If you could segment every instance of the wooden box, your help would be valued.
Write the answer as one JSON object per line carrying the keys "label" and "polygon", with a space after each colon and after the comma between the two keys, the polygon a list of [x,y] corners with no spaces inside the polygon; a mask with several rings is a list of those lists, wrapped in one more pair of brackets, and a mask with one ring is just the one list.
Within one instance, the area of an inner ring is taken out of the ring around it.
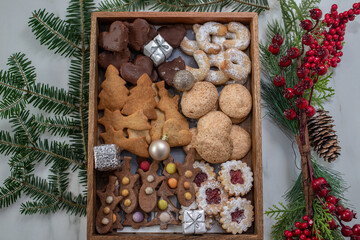
{"label": "wooden box", "polygon": [[[87,233],[87,239],[92,240],[102,239],[106,240],[119,239],[135,240],[140,239],[144,240],[157,238],[162,239],[236,239],[263,239],[263,203],[262,180],[262,160],[261,137],[261,112],[260,89],[260,73],[259,52],[258,29],[258,15],[255,13],[196,13],[162,12],[96,12],[92,14],[91,35],[90,78],[89,111],[89,122],[88,133],[89,137],[88,148],[88,178]],[[155,25],[160,25],[180,23],[187,25],[191,25],[197,23],[201,24],[209,21],[213,21],[225,23],[232,21],[238,21],[248,26],[251,32],[251,43],[248,49],[248,53],[252,62],[252,70],[249,80],[245,86],[250,90],[253,100],[253,108],[251,113],[247,120],[240,125],[249,131],[252,137],[252,149],[243,160],[252,168],[254,175],[254,187],[246,197],[251,200],[254,206],[255,218],[252,229],[243,234],[238,235],[226,234],[206,234],[199,236],[192,236],[175,233],[115,233],[104,235],[99,235],[95,230],[96,206],[96,174],[94,168],[94,160],[93,147],[100,144],[98,124],[98,108],[99,73],[97,60],[98,48],[97,37],[102,26],[107,25],[116,20],[132,20],[136,18],[143,18]]]}

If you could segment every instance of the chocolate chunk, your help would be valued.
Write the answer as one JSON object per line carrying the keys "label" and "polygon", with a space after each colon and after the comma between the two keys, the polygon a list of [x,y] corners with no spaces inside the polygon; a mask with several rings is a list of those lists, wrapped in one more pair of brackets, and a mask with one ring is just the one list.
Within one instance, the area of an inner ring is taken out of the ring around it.
{"label": "chocolate chunk", "polygon": [[128,27],[129,31],[129,45],[132,49],[136,51],[140,51],[142,46],[144,45],[148,38],[148,34],[150,29],[150,27],[147,21],[143,19],[137,18],[133,23],[125,22],[124,24]]}
{"label": "chocolate chunk", "polygon": [[111,64],[116,68],[119,70],[120,70],[121,65],[124,63],[129,62],[131,55],[131,53],[129,49],[127,47],[123,52],[120,53],[116,52],[110,52],[106,51],[102,52],[98,55],[98,62],[101,67],[105,69]]}
{"label": "chocolate chunk", "polygon": [[166,62],[160,65],[157,69],[159,76],[162,80],[166,80],[165,81],[169,86],[173,86],[173,80],[175,75],[177,71],[186,69],[185,68],[185,63],[183,59],[182,59],[180,55],[179,57],[169,62]]}
{"label": "chocolate chunk", "polygon": [[151,59],[148,57],[140,54],[135,57],[135,58],[132,63],[130,62],[122,64],[121,68],[120,69],[121,77],[125,80],[133,84],[136,84],[141,75],[145,74],[144,73],[148,74],[148,76],[152,76],[153,67],[153,63]]}
{"label": "chocolate chunk", "polygon": [[114,21],[110,26],[109,32],[102,32],[99,34],[98,43],[99,41],[99,46],[106,50],[116,52],[122,52],[126,50],[128,45],[129,38],[128,33],[128,29],[124,24],[123,22],[119,21]]}
{"label": "chocolate chunk", "polygon": [[170,44],[173,48],[177,48],[179,47],[181,42],[185,36],[186,34],[186,30],[184,26],[185,25],[178,24],[176,25],[172,25],[164,26],[158,29],[158,33],[164,38],[166,42]]}

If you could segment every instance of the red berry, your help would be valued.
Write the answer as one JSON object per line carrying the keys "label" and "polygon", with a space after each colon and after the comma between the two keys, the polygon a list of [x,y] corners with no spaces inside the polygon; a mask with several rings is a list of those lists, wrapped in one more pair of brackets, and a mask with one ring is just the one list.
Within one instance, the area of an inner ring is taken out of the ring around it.
{"label": "red berry", "polygon": [[301,228],[303,229],[307,229],[308,227],[308,223],[305,222],[301,224]]}
{"label": "red berry", "polygon": [[343,236],[348,237],[352,235],[353,234],[352,229],[348,226],[343,226],[341,230],[341,232]]}
{"label": "red berry", "polygon": [[300,54],[300,53],[299,49],[295,47],[292,47],[288,50],[287,51],[288,57],[292,59],[293,59],[297,58]]}
{"label": "red berry", "polygon": [[301,97],[297,98],[295,102],[297,106],[299,109],[303,109],[308,105],[308,101],[305,99]]}
{"label": "red berry", "polygon": [[292,238],[293,236],[292,232],[289,231],[287,235],[285,235],[289,238]]}
{"label": "red berry", "polygon": [[280,48],[278,44],[276,43],[272,44],[271,44],[268,49],[272,54],[276,55],[280,52]]}
{"label": "red berry", "polygon": [[273,82],[276,87],[280,87],[285,85],[285,78],[282,76],[278,76],[280,75],[276,76],[273,80]]}
{"label": "red berry", "polygon": [[327,188],[323,188],[323,190],[322,188],[318,194],[320,197],[326,197],[327,196],[329,192]]}
{"label": "red berry", "polygon": [[300,229],[295,229],[294,232],[295,235],[300,235],[302,233]]}
{"label": "red berry", "polygon": [[335,197],[331,195],[327,197],[326,200],[326,201],[330,203],[335,204],[337,203],[337,201],[336,197]]}
{"label": "red berry", "polygon": [[284,88],[283,94],[285,98],[290,99],[294,97],[294,90],[291,88],[286,88],[285,90]]}
{"label": "red berry", "polygon": [[313,42],[313,37],[309,34],[306,33],[303,37],[302,39],[302,43],[305,45],[309,45],[308,46],[312,44]]}
{"label": "red berry", "polygon": [[287,66],[291,65],[292,61],[288,56],[284,56],[282,57],[281,58],[279,64],[281,67],[289,67]]}
{"label": "red berry", "polygon": [[309,220],[309,216],[305,215],[304,214],[303,219],[304,221],[308,221]]}
{"label": "red berry", "polygon": [[327,67],[323,64],[322,64],[318,66],[316,70],[317,74],[320,75],[325,75],[327,72]]}
{"label": "red berry", "polygon": [[306,230],[305,228],[304,233],[306,236],[311,236],[311,231],[307,229]]}
{"label": "red berry", "polygon": [[336,204],[336,213],[337,215],[341,215],[345,210],[345,209],[342,205],[338,204],[337,206]]}
{"label": "red berry", "polygon": [[345,210],[341,215],[341,220],[345,221],[346,222],[350,222],[353,218],[353,213],[349,210]]}
{"label": "red berry", "polygon": [[336,11],[338,7],[337,4],[333,4],[331,8],[332,11]]}
{"label": "red berry", "polygon": [[301,84],[302,84],[305,89],[310,89],[313,85],[314,84],[312,79],[308,77],[304,78],[306,79],[303,79]]}
{"label": "red berry", "polygon": [[283,41],[283,39],[281,35],[280,34],[276,34],[272,39],[272,43],[274,44],[275,43],[279,45],[279,46],[282,45]]}
{"label": "red berry", "polygon": [[332,231],[333,230],[337,227],[336,223],[334,219],[333,219],[328,223],[329,225],[329,227]]}
{"label": "red berry", "polygon": [[304,30],[309,31],[313,28],[313,24],[312,21],[311,21],[307,19],[304,20],[300,22],[300,28],[301,26]]}
{"label": "red berry", "polygon": [[140,168],[145,172],[147,172],[149,170],[150,164],[148,161],[142,161],[140,164]]}
{"label": "red berry", "polygon": [[352,229],[352,230],[355,235],[360,236],[360,224],[355,224]]}
{"label": "red berry", "polygon": [[335,212],[336,208],[334,204],[330,203],[327,203],[327,207],[328,209],[331,213]]}
{"label": "red berry", "polygon": [[295,222],[295,227],[299,229],[300,229],[301,225],[301,223],[299,222]]}
{"label": "red berry", "polygon": [[294,93],[299,96],[303,95],[305,90],[304,88],[305,87],[300,84],[296,84],[294,87]]}
{"label": "red berry", "polygon": [[314,220],[310,219],[308,221],[309,226],[312,226],[313,225],[313,221]]}
{"label": "red berry", "polygon": [[310,13],[310,17],[315,20],[319,20],[322,16],[322,12],[319,8],[315,8],[311,10],[309,10]]}
{"label": "red berry", "polygon": [[285,109],[284,112],[285,117],[289,120],[293,120],[295,119],[297,115],[295,111],[292,109]]}
{"label": "red berry", "polygon": [[299,67],[297,70],[297,75],[299,79],[304,78],[309,74],[309,70],[303,66]]}
{"label": "red berry", "polygon": [[301,234],[299,238],[301,240],[306,240],[307,237],[305,236],[307,235]]}
{"label": "red berry", "polygon": [[304,67],[308,69],[310,68],[310,63],[306,62],[305,64],[304,62]]}

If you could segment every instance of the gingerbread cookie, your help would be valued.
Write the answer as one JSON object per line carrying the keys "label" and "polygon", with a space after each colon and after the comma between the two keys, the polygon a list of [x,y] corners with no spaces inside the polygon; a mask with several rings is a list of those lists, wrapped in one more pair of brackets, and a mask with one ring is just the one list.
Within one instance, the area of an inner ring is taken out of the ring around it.
{"label": "gingerbread cookie", "polygon": [[139,130],[127,129],[126,131],[129,139],[143,137],[145,137],[146,142],[149,144],[150,144],[152,140],[151,141],[151,137],[149,133],[149,130]]}
{"label": "gingerbread cookie", "polygon": [[151,125],[150,134],[152,141],[158,140],[161,139],[163,128],[163,126],[165,122],[165,114],[161,111],[159,109],[155,109],[157,117],[156,120],[151,120]]}
{"label": "gingerbread cookie", "polygon": [[165,181],[168,185],[169,188],[174,194],[177,190],[179,178],[179,175],[177,171],[176,165],[173,158],[170,153],[169,156],[166,160],[163,161],[164,167],[163,171],[162,172],[165,177],[166,177]]}
{"label": "gingerbread cookie", "polygon": [[139,191],[139,205],[141,209],[145,212],[150,212],[154,210],[156,206],[157,202],[156,187],[166,178],[163,176],[159,176],[158,177],[157,172],[159,165],[159,161],[153,161],[148,171],[144,172],[141,168],[137,170],[141,177],[142,183],[142,185]]}
{"label": "gingerbread cookie", "polygon": [[199,172],[202,171],[198,168],[196,168],[193,166],[195,151],[195,149],[191,148],[185,159],[184,164],[182,164],[178,162],[175,163],[179,174],[179,177],[177,191],[177,195],[179,203],[184,206],[188,206],[195,201],[195,188],[193,183],[194,179]]}
{"label": "gingerbread cookie", "polygon": [[113,230],[118,230],[118,229],[122,230],[124,228],[122,224],[121,223],[122,219],[120,215],[119,214],[120,209],[118,208],[116,208],[113,214],[114,214],[113,219],[113,227],[112,225]]}
{"label": "gingerbread cookie", "polygon": [[140,51],[142,46],[145,44],[148,39],[148,35],[150,30],[150,26],[148,22],[145,20],[140,18],[136,18],[133,23],[125,22],[124,23],[127,27],[129,30],[129,46],[135,51]]}
{"label": "gingerbread cookie", "polygon": [[246,154],[250,151],[251,147],[251,137],[249,133],[241,127],[237,125],[232,125],[230,133],[230,139],[232,143],[233,148],[231,156],[231,159],[238,160],[239,160],[246,156]]}
{"label": "gingerbread cookie", "polygon": [[97,190],[97,194],[100,200],[101,204],[101,205],[97,213],[96,220],[96,229],[99,234],[104,234],[112,230],[114,215],[113,213],[118,203],[122,200],[123,196],[115,196],[114,191],[115,193],[115,183],[118,179],[114,176],[109,175],[109,182],[106,187],[105,191]]}
{"label": "gingerbread cookie", "polygon": [[132,175],[130,171],[131,169],[131,157],[125,156],[124,159],[123,163],[121,167],[121,170],[115,171],[114,173],[118,180],[120,184],[119,193],[119,195],[123,197],[123,201],[121,201],[121,208],[124,212],[129,213],[133,212],[138,205],[138,192],[134,190],[134,186],[138,180],[140,175],[136,174]]}
{"label": "gingerbread cookie", "polygon": [[219,98],[219,105],[221,110],[228,116],[232,118],[238,119],[245,120],[252,108],[252,97],[248,89],[246,89],[243,85],[239,84],[231,84],[224,87],[221,92]]}
{"label": "gingerbread cookie", "polygon": [[216,180],[216,174],[213,167],[209,164],[203,161],[197,161],[193,163],[194,168],[198,168],[202,170],[195,176],[193,183],[194,182],[195,184],[195,189],[198,190],[202,184],[208,180]]}
{"label": "gingerbread cookie", "polygon": [[[132,62],[125,63],[121,65],[120,72],[124,80],[133,84],[137,84],[138,79],[140,79],[143,74],[147,74],[150,77],[153,73],[153,63],[151,59],[148,57],[140,54],[136,56]],[[153,75],[154,78],[158,76],[154,75]]]}
{"label": "gingerbread cookie", "polygon": [[150,119],[156,119],[157,115],[156,114],[155,108],[157,104],[155,100],[156,93],[152,87],[152,82],[147,74],[143,74],[138,80],[136,86],[130,90],[130,94],[121,112],[121,113],[126,115],[130,115],[134,113],[139,110],[143,110],[143,113]]}
{"label": "gingerbread cookie", "polygon": [[249,200],[238,197],[239,198],[234,198],[228,201],[225,205],[220,213],[221,218],[220,223],[222,224],[222,228],[229,232],[233,234],[240,234],[246,231],[250,228],[254,219],[254,214],[253,207]]}
{"label": "gingerbread cookie", "polygon": [[173,25],[163,26],[158,29],[158,33],[164,38],[166,42],[174,48],[174,49],[179,47],[182,40],[186,34],[186,30],[184,25],[180,24],[175,24],[177,25]]}
{"label": "gingerbread cookie", "polygon": [[127,62],[130,60],[131,54],[130,50],[127,48],[122,52],[121,53],[115,52],[110,52],[106,51],[102,52],[98,55],[98,62],[101,67],[105,69],[110,65],[113,65],[116,69],[120,70],[120,68],[122,64]]}
{"label": "gingerbread cookie", "polygon": [[102,32],[100,33],[98,38],[99,46],[104,49],[109,51],[116,52],[122,52],[126,50],[128,45],[129,39],[129,33],[128,29],[123,22],[119,21],[115,21],[110,25],[109,32]]}
{"label": "gingerbread cookie", "polygon": [[218,178],[224,188],[229,194],[231,196],[243,196],[251,190],[252,186],[253,178],[253,174],[251,170],[247,165],[247,164],[239,160],[233,160],[221,164],[221,170]]}
{"label": "gingerbread cookie", "polygon": [[125,85],[127,83],[119,76],[119,72],[113,65],[109,65],[106,70],[104,83],[103,81],[101,85],[102,90],[99,94],[99,98],[100,100],[98,106],[98,110],[102,110],[106,108],[112,110],[110,111],[120,110],[124,105],[127,100],[129,92]]}
{"label": "gingerbread cookie", "polygon": [[228,200],[228,196],[227,194],[222,187],[220,183],[214,180],[209,180],[202,184],[196,194],[196,201],[199,207],[199,208],[204,210],[206,214],[211,215],[217,215],[222,209]]}
{"label": "gingerbread cookie", "polygon": [[141,227],[145,226],[148,221],[147,222],[148,216],[148,215],[139,209],[136,209],[135,211],[131,213],[127,213],[125,217],[125,221],[123,223],[124,226],[130,226],[134,229],[138,229]]}
{"label": "gingerbread cookie", "polygon": [[193,118],[197,119],[203,116],[211,110],[213,109],[217,101],[218,93],[216,88],[213,84],[206,82],[197,82],[190,91],[187,91],[183,93],[181,101],[181,106],[182,112],[186,117]]}
{"label": "gingerbread cookie", "polygon": [[[195,143],[197,132],[197,128],[190,128],[189,130],[192,135],[192,139],[190,143],[187,145],[183,147],[184,152],[187,154],[188,154],[188,153],[191,148],[195,148]],[[200,155],[196,152],[196,149],[195,151],[195,155],[194,159],[196,160],[200,160],[202,159]]]}
{"label": "gingerbread cookie", "polygon": [[165,80],[165,81],[169,86],[173,86],[173,80],[175,75],[177,71],[186,69],[185,68],[185,63],[183,59],[180,56],[169,62],[165,62],[158,66],[157,71],[159,75],[161,80]]}

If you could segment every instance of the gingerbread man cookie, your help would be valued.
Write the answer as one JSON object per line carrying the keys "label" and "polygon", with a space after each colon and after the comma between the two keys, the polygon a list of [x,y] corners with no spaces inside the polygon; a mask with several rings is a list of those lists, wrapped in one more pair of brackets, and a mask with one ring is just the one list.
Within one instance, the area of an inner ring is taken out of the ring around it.
{"label": "gingerbread man cookie", "polygon": [[138,208],[132,213],[127,213],[125,217],[125,221],[123,222],[123,226],[130,226],[134,229],[138,229],[143,226],[147,223],[148,215],[142,211]]}

